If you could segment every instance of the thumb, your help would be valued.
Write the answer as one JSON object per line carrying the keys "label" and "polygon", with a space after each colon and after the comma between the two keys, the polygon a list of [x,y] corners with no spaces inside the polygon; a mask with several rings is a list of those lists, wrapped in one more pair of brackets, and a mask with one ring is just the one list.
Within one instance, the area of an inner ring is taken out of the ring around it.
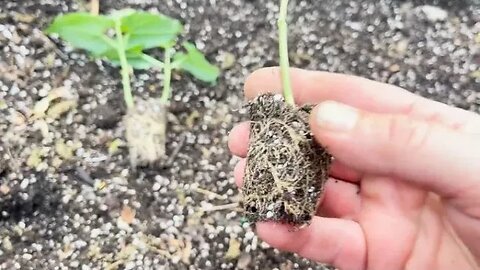
{"label": "thumb", "polygon": [[436,124],[411,118],[405,115],[377,114],[359,110],[343,104],[331,101],[327,101],[320,104],[313,110],[311,118],[311,128],[317,140],[328,149],[333,156],[340,161],[362,172],[395,177],[413,182],[446,198],[450,198],[480,193],[480,182],[478,178],[480,174],[480,138],[470,135]]}

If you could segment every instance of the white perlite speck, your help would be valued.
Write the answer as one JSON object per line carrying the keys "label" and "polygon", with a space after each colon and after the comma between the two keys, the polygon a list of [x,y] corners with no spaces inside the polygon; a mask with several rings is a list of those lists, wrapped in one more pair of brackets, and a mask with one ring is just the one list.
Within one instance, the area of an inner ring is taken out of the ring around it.
{"label": "white perlite speck", "polygon": [[428,20],[432,22],[443,21],[447,19],[448,17],[448,12],[445,10],[435,6],[428,5],[418,7],[419,11],[420,10],[424,13]]}
{"label": "white perlite speck", "polygon": [[27,179],[23,179],[20,185],[21,190],[22,189],[26,189],[27,188],[29,184],[29,180]]}

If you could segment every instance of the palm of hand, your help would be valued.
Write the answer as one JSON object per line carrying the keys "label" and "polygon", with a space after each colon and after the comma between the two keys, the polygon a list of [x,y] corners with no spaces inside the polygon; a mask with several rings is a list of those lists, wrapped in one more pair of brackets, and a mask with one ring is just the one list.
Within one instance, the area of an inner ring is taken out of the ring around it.
{"label": "palm of hand", "polygon": [[475,264],[469,256],[465,246],[460,242],[451,227],[449,220],[445,218],[445,210],[438,196],[393,178],[367,175],[362,178],[360,196],[361,206],[358,212],[353,214],[354,218],[362,228],[366,244],[367,255],[366,262],[369,269],[469,269]]}

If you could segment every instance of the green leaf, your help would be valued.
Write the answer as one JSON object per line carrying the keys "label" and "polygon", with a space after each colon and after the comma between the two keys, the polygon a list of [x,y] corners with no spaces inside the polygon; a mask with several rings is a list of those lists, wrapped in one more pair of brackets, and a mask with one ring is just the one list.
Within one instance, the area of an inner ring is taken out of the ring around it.
{"label": "green leaf", "polygon": [[46,32],[50,34],[56,33],[63,39],[68,42],[74,47],[87,50],[96,56],[98,56],[111,49],[113,43],[115,42],[105,35],[106,31],[114,26],[114,21],[107,17],[99,16],[81,12],[77,13],[72,13],[58,16],[51,25],[47,28]]}
{"label": "green leaf", "polygon": [[[131,48],[126,51],[126,55],[127,61],[130,66],[135,69],[148,69],[153,67],[154,65],[150,62],[147,61],[143,59],[143,53],[142,48],[141,46],[137,46]],[[107,51],[104,55],[112,64],[116,66],[120,66],[120,60],[118,54],[116,50],[109,50],[111,51]]]}
{"label": "green leaf", "polygon": [[182,31],[183,27],[179,21],[160,14],[154,14],[146,12],[135,12],[127,16],[126,16],[121,19],[122,26],[122,30],[128,37],[128,48],[137,46],[141,46],[145,49],[157,47],[163,47],[163,48],[171,46],[171,44]]}
{"label": "green leaf", "polygon": [[214,82],[218,77],[220,73],[219,68],[209,63],[205,56],[192,44],[187,42],[183,44],[188,53],[177,53],[174,57],[174,63],[179,63],[179,68],[189,72],[196,78],[206,82]]}
{"label": "green leaf", "polygon": [[134,9],[126,8],[127,9],[115,10],[108,16],[115,21],[120,20],[124,17],[128,16],[136,12]]}

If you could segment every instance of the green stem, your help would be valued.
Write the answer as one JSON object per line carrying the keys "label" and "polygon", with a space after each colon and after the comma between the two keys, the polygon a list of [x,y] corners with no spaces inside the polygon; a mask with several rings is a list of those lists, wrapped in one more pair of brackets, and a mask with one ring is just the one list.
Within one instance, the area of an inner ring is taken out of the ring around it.
{"label": "green stem", "polygon": [[143,60],[147,62],[160,69],[162,69],[166,66],[165,65],[162,61],[158,60],[157,59],[146,54],[143,54],[142,57]]}
{"label": "green stem", "polygon": [[115,21],[115,27],[117,42],[118,43],[116,47],[117,53],[119,57],[121,68],[121,73],[123,89],[124,97],[125,102],[128,108],[132,108],[134,105],[130,82],[130,77],[129,73],[130,71],[130,67],[127,61],[125,50],[125,43],[121,29],[120,21]]}
{"label": "green stem", "polygon": [[166,48],[165,52],[165,56],[163,69],[164,76],[163,77],[163,88],[162,95],[160,100],[163,104],[167,104],[170,98],[171,92],[171,76],[172,70],[171,59],[173,52],[174,51],[170,48]]}
{"label": "green stem", "polygon": [[280,12],[278,20],[279,40],[279,48],[280,62],[281,76],[283,89],[283,93],[286,103],[293,105],[295,104],[291,84],[289,70],[288,42],[288,28],[286,18],[287,18],[287,14],[288,0],[281,0],[280,8]]}

